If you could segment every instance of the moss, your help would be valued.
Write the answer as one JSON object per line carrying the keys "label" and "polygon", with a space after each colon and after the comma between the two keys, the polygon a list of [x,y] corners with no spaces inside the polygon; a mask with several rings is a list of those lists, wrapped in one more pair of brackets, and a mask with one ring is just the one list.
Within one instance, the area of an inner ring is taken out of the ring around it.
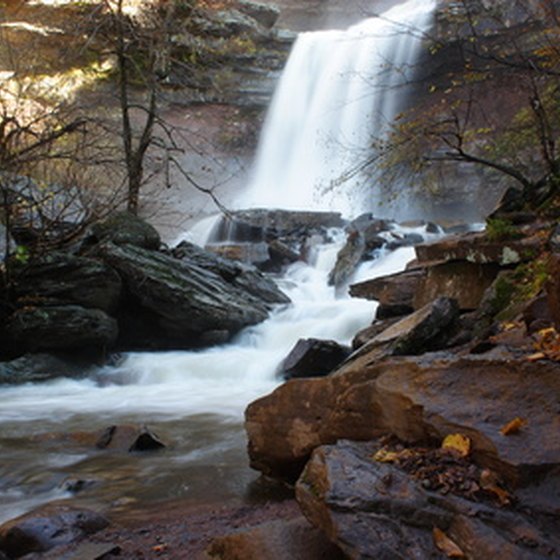
{"label": "moss", "polygon": [[496,241],[518,239],[523,236],[514,225],[509,220],[501,218],[491,218],[487,220],[486,233],[487,238],[491,241]]}

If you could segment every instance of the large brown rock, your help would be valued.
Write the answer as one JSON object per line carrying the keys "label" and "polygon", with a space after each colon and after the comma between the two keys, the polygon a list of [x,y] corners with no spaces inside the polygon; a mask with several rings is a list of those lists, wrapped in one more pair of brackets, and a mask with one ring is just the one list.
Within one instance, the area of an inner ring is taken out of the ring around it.
{"label": "large brown rock", "polygon": [[426,273],[424,269],[417,269],[398,273],[361,282],[350,286],[350,296],[379,301],[379,307],[376,314],[377,318],[382,319],[411,313],[414,309],[414,301],[415,295],[421,285]]}
{"label": "large brown rock", "polygon": [[560,552],[560,543],[556,535],[540,528],[534,519],[492,505],[469,501],[462,497],[425,490],[423,483],[392,465],[377,462],[372,458],[375,446],[342,441],[335,446],[324,446],[314,452],[296,486],[296,496],[306,517],[343,550],[347,558],[364,560],[374,558],[407,559],[446,558],[436,547],[433,535],[434,527],[446,533],[468,558],[479,560],[494,558],[534,560],[557,556]]}
{"label": "large brown rock", "polygon": [[[305,380],[292,380],[248,406],[246,413],[246,429],[248,434],[251,465],[267,474],[292,479],[297,476],[315,447],[342,439],[368,440],[386,433],[394,433],[404,441],[415,442],[445,437],[449,433],[461,432],[472,438],[474,458],[482,464],[494,469],[513,484],[523,485],[560,464],[560,419],[557,396],[560,392],[560,364],[546,361],[535,363],[497,352],[493,355],[457,357],[435,354],[426,355],[421,358],[390,358],[379,361],[364,353],[329,377]],[[528,423],[518,434],[506,437],[499,432],[502,427],[518,416],[528,419]]]}

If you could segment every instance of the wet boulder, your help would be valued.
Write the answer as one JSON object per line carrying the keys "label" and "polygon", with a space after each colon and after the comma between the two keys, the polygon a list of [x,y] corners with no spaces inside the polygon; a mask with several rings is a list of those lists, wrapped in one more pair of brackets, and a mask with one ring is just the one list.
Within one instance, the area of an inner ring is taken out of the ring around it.
{"label": "wet boulder", "polygon": [[186,348],[199,346],[215,339],[212,333],[224,333],[231,335],[246,326],[258,323],[267,318],[273,304],[249,292],[246,288],[226,279],[217,272],[204,268],[186,259],[181,260],[165,254],[129,245],[118,246],[107,242],[98,248],[98,254],[117,271],[123,280],[125,291],[125,304],[119,315],[120,338],[119,343],[120,347],[161,348]]}
{"label": "wet boulder", "polygon": [[329,276],[329,284],[334,286],[339,287],[346,283],[355,271],[358,265],[363,259],[366,248],[364,236],[358,231],[354,230],[349,233],[347,239],[346,243],[337,254],[337,259],[334,267]]}
{"label": "wet boulder", "polygon": [[117,321],[99,309],[89,309],[76,305],[65,305],[61,306],[27,306],[17,310],[11,315],[8,321],[8,330],[16,348],[23,352],[38,352],[56,350],[80,350],[96,352],[100,352],[112,346],[116,340],[118,333]]}
{"label": "wet boulder", "polygon": [[138,217],[128,212],[119,212],[113,214],[106,219],[92,225],[91,230],[91,235],[86,242],[88,244],[109,241],[117,245],[129,244],[147,249],[157,250],[161,244],[161,240],[159,234],[155,228],[145,221]]}
{"label": "wet boulder", "polygon": [[135,452],[157,451],[166,447],[165,443],[154,433],[150,429],[145,426],[125,425],[113,425],[106,428],[100,433],[95,445],[96,449]]}
{"label": "wet boulder", "polygon": [[94,259],[76,256],[66,253],[52,252],[18,269],[14,284],[14,295],[27,303],[35,302],[41,305],[77,305],[87,308],[95,308],[110,313],[114,311],[118,304],[121,292],[121,279],[115,271],[104,263]]}
{"label": "wet boulder", "polygon": [[447,335],[459,316],[459,309],[455,300],[441,297],[428,304],[417,311],[399,320],[377,335],[357,351],[359,355],[382,348],[385,355],[417,355],[427,351],[431,351],[444,348],[447,342]]}
{"label": "wet boulder", "polygon": [[280,365],[277,372],[285,379],[308,377],[319,377],[327,375],[341,364],[350,355],[350,349],[341,345],[336,342],[331,340],[309,339],[300,339]]}
{"label": "wet boulder", "polygon": [[7,554],[9,558],[18,558],[30,553],[47,551],[55,547],[78,541],[107,527],[109,523],[107,519],[95,512],[66,505],[58,504],[51,504],[43,507],[21,516],[6,523],[0,527],[0,550]]}

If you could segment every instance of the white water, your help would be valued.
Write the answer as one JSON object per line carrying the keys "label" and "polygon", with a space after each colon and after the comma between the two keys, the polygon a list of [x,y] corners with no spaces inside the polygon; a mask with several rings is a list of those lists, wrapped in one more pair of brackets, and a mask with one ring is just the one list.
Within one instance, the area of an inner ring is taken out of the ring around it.
{"label": "white water", "polygon": [[352,173],[357,163],[370,157],[373,138],[381,139],[400,109],[414,70],[423,36],[430,29],[435,0],[410,0],[384,13],[381,17],[368,19],[346,31],[325,31],[300,34],[294,45],[267,116],[250,186],[239,202],[241,207],[273,207],[295,209],[337,210],[349,216],[376,209],[375,190],[372,180]]}

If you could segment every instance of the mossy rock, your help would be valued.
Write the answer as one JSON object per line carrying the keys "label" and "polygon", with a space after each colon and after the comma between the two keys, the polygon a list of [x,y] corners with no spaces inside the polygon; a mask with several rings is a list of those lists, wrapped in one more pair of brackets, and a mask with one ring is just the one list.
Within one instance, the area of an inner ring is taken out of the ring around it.
{"label": "mossy rock", "polygon": [[91,229],[94,240],[99,242],[104,241],[110,241],[117,245],[122,245],[127,244],[148,249],[157,250],[161,244],[161,239],[159,234],[155,228],[140,218],[128,212],[118,212],[110,216],[104,221],[95,223]]}

